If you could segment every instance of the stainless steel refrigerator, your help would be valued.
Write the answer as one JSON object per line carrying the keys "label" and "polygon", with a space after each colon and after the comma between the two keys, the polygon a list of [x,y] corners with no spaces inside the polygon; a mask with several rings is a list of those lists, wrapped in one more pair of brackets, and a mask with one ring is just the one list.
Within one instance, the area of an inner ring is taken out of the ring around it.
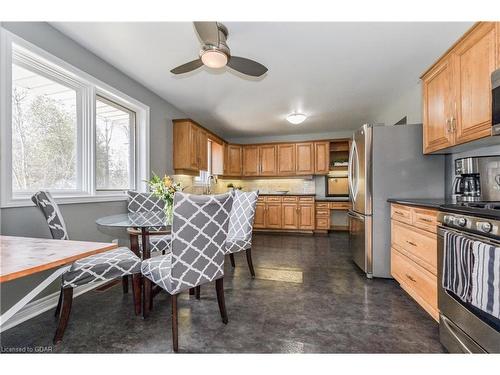
{"label": "stainless steel refrigerator", "polygon": [[443,198],[445,194],[445,160],[443,155],[422,155],[422,124],[389,126],[365,124],[353,134],[349,155],[349,191],[352,207],[348,214],[349,222],[349,246],[353,261],[369,278],[374,277],[390,278],[391,231],[390,218],[390,205],[387,201],[388,198]]}

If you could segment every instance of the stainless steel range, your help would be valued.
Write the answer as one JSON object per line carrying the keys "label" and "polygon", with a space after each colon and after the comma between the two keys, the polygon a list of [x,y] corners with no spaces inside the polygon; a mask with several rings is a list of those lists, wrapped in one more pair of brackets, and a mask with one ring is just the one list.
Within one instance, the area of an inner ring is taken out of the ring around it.
{"label": "stainless steel range", "polygon": [[[450,352],[459,353],[500,353],[500,319],[478,308],[471,303],[465,302],[451,291],[443,287],[443,275],[449,262],[443,264],[444,246],[444,238],[447,233],[452,233],[457,235],[459,239],[465,238],[473,241],[477,244],[484,244],[496,252],[500,252],[500,202],[466,202],[457,204],[449,204],[441,206],[438,218],[440,225],[438,229],[438,302],[440,313],[440,341]],[[500,296],[498,291],[493,297],[500,301]],[[500,268],[500,264],[492,264],[492,267]],[[500,270],[496,270],[497,274],[500,275]]]}

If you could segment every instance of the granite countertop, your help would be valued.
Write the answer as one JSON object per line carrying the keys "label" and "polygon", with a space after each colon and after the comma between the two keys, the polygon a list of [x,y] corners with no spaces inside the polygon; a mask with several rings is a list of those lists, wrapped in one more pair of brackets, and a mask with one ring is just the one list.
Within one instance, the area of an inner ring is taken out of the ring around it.
{"label": "granite countertop", "polygon": [[445,199],[425,198],[389,198],[387,201],[391,203],[397,203],[405,205],[409,205],[428,208],[439,209],[441,205],[448,203]]}
{"label": "granite countertop", "polygon": [[332,197],[316,196],[315,199],[318,202],[349,202],[349,197]]}

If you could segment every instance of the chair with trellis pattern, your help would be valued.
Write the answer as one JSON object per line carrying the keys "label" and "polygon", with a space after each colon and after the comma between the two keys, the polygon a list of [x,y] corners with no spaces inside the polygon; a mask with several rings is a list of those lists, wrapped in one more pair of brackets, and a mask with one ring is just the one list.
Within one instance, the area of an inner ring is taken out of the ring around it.
{"label": "chair with trellis pattern", "polygon": [[[136,316],[140,314],[141,302],[141,280],[140,267],[141,261],[132,251],[125,247],[122,247],[94,255],[75,261],[66,272],[62,274],[61,287],[58,304],[54,315],[60,319],[54,338],[54,344],[59,343],[62,339],[69,320],[73,296],[73,288],[80,286],[103,281],[110,281],[117,278],[131,275],[133,279],[133,293]],[[47,222],[53,239],[64,240],[69,240],[67,229],[63,218],[58,206],[48,191],[39,191],[30,198],[41,211]]]}
{"label": "chair with trellis pattern", "polygon": [[228,320],[225,306],[223,285],[225,245],[228,233],[229,217],[233,200],[231,194],[201,196],[177,192],[174,197],[171,250],[168,254],[154,257],[143,261],[141,269],[145,280],[144,285],[145,292],[144,305],[144,310],[149,312],[151,300],[151,282],[155,283],[171,295],[172,307],[172,328],[173,350],[177,353],[178,347],[177,296],[184,291],[215,280],[218,303],[223,324],[227,324]]}

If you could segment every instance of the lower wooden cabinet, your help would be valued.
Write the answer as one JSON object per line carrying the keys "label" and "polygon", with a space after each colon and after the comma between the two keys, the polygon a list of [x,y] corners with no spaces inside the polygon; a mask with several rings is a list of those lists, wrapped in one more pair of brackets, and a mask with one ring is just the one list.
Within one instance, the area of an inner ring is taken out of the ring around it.
{"label": "lower wooden cabinet", "polygon": [[288,196],[260,196],[257,204],[254,225],[254,229],[261,229],[280,230],[287,231],[292,230],[313,232],[315,228],[315,212],[314,197],[308,195],[307,197],[287,195]]}
{"label": "lower wooden cabinet", "polygon": [[402,288],[435,319],[439,320],[439,314],[437,302],[437,220],[437,211],[434,210],[396,204],[392,204],[391,209],[391,274],[399,283]]}

